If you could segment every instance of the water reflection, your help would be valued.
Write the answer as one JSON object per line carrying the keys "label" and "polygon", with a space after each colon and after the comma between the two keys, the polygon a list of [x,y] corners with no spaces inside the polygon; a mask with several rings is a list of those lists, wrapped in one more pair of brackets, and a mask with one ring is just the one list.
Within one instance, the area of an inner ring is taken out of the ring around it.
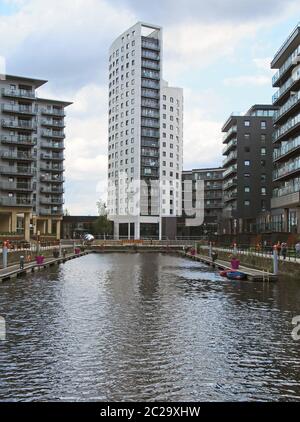
{"label": "water reflection", "polygon": [[300,293],[296,282],[282,282],[277,284],[242,282],[228,282],[204,265],[173,256],[153,254],[122,254],[90,255],[26,278],[0,285],[0,314],[7,320],[7,342],[0,342],[0,400],[296,400],[300,398],[300,381],[299,376],[300,344],[291,339],[292,317],[300,313]]}

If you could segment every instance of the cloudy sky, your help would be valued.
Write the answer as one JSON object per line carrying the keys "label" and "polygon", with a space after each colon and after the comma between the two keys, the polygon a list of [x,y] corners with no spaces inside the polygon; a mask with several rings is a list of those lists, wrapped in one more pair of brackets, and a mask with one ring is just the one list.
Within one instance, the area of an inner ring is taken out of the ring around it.
{"label": "cloudy sky", "polygon": [[268,68],[272,57],[300,19],[300,4],[299,0],[89,0],[0,0],[0,55],[6,59],[6,73],[48,79],[49,83],[39,91],[40,96],[52,97],[75,102],[68,110],[66,138],[66,207],[71,214],[84,215],[96,214],[96,200],[103,195],[106,184],[107,160],[107,63],[109,46],[119,34],[140,20],[160,25],[164,28],[164,77],[171,85],[184,87],[185,100],[184,133],[184,169],[222,164],[221,125],[232,111],[245,112],[253,103],[270,103],[273,91],[271,84],[272,71]]}

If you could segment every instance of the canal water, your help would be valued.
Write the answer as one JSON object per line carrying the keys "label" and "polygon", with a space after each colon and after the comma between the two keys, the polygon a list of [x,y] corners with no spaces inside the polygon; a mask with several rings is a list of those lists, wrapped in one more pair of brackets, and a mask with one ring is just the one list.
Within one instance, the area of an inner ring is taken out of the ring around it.
{"label": "canal water", "polygon": [[134,254],[92,254],[36,274],[0,285],[0,315],[6,319],[7,332],[5,341],[0,341],[0,401],[118,401],[122,400],[135,401],[189,401],[300,400],[300,342],[292,339],[292,318],[300,313],[300,281],[284,281],[276,284],[226,281],[205,265],[174,256],[150,253]]}

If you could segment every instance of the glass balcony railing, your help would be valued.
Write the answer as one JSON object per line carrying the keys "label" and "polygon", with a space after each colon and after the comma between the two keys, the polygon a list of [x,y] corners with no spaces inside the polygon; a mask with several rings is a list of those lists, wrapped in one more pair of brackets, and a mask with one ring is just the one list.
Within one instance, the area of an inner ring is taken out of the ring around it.
{"label": "glass balcony railing", "polygon": [[22,98],[31,99],[35,99],[35,92],[31,90],[19,89],[7,89],[3,88],[2,91],[2,93],[4,96]]}
{"label": "glass balcony railing", "polygon": [[272,80],[273,85],[277,82],[280,77],[289,69],[292,65],[297,63],[297,59],[300,53],[300,47],[298,46],[287,59],[284,63],[276,73],[273,77]]}
{"label": "glass balcony railing", "polygon": [[153,40],[153,41],[148,40],[144,39],[142,39],[142,47],[147,49],[151,49],[154,50],[159,51],[160,47],[159,48],[159,43]]}
{"label": "glass balcony railing", "polygon": [[237,132],[237,126],[233,126],[224,134],[223,139],[223,143],[225,143],[228,137],[229,138],[231,135],[232,134]]}
{"label": "glass balcony railing", "polygon": [[4,190],[13,191],[32,191],[33,189],[33,187],[31,183],[21,182],[1,182],[0,185],[0,189]]}
{"label": "glass balcony railing", "polygon": [[287,182],[283,185],[273,190],[273,196],[274,198],[278,198],[284,196],[295,193],[300,192],[300,178],[298,177],[296,178],[291,180]]}
{"label": "glass balcony railing", "polygon": [[160,85],[159,82],[157,82],[153,80],[142,79],[141,84],[142,87],[147,88],[158,90],[160,89]]}
{"label": "glass balcony railing", "polygon": [[273,179],[275,180],[284,177],[288,176],[288,175],[300,170],[300,157],[296,157],[295,159],[290,160],[277,168],[273,173]]}
{"label": "glass balcony railing", "polygon": [[64,128],[65,125],[63,121],[57,121],[49,119],[42,119],[41,121],[42,125],[47,126],[51,126],[60,128]]}
{"label": "glass balcony railing", "polygon": [[226,146],[224,147],[222,152],[223,154],[224,155],[230,151],[231,149],[236,147],[237,145],[237,139],[235,138],[231,140],[230,140]]}
{"label": "glass balcony railing", "polygon": [[298,91],[290,97],[290,98],[279,110],[274,113],[274,122],[276,122],[281,116],[285,114],[291,109],[299,102],[300,98],[300,91]]}
{"label": "glass balcony railing", "polygon": [[16,167],[10,166],[3,167],[0,167],[0,173],[5,175],[6,174],[11,175],[9,174],[16,175],[33,176],[33,169],[30,167],[24,167],[20,166]]}
{"label": "glass balcony railing", "polygon": [[237,160],[237,151],[234,151],[230,153],[223,161],[223,166],[225,166],[232,161]]}
{"label": "glass balcony railing", "polygon": [[43,130],[42,129],[41,134],[43,137],[60,138],[65,138],[65,135],[63,131],[49,131]]}
{"label": "glass balcony railing", "polygon": [[5,135],[1,135],[1,142],[5,144],[19,144],[23,146],[32,146],[36,144],[36,142],[33,138],[29,136],[30,137],[19,135],[20,136]]}
{"label": "glass balcony railing", "polygon": [[160,134],[161,133],[157,130],[142,128],[142,136],[148,137],[152,137],[159,138]]}
{"label": "glass balcony railing", "polygon": [[292,85],[300,79],[300,71],[298,70],[295,74],[288,79],[274,95],[273,95],[272,99],[273,105],[279,99],[290,89]]}
{"label": "glass balcony railing", "polygon": [[231,174],[232,173],[236,173],[237,171],[237,164],[230,166],[229,168],[224,171],[223,176],[224,178]]}
{"label": "glass balcony railing", "polygon": [[37,126],[35,122],[22,120],[17,121],[13,121],[5,120],[4,119],[0,122],[2,123],[2,127],[7,128],[18,129],[22,129],[31,130],[33,131],[37,129]]}
{"label": "glass balcony railing", "polygon": [[3,159],[14,160],[26,160],[31,161],[35,160],[35,157],[30,154],[31,153],[23,152],[18,152],[4,151],[0,153],[0,157]]}
{"label": "glass balcony railing", "polygon": [[2,111],[4,112],[20,114],[36,114],[36,112],[34,111],[32,106],[22,105],[3,104],[2,105]]}
{"label": "glass balcony railing", "polygon": [[300,136],[297,136],[297,137],[291,140],[284,142],[281,143],[281,147],[277,149],[274,150],[273,156],[273,160],[277,160],[283,156],[284,156],[290,152],[299,148],[300,146]]}
{"label": "glass balcony railing", "polygon": [[41,147],[47,149],[61,150],[65,149],[64,143],[62,142],[41,142]]}
{"label": "glass balcony railing", "polygon": [[142,99],[141,103],[142,107],[148,107],[158,109],[160,108],[159,103],[159,101],[158,100],[142,98]]}
{"label": "glass balcony railing", "polygon": [[298,114],[292,118],[291,118],[283,125],[277,130],[274,133],[273,137],[273,141],[276,142],[279,138],[283,136],[300,123],[300,113]]}
{"label": "glass balcony railing", "polygon": [[11,197],[3,198],[4,197],[0,198],[0,205],[5,206],[26,206],[32,207],[32,202],[31,198],[19,197]]}
{"label": "glass balcony railing", "polygon": [[64,117],[65,114],[64,109],[54,109],[42,108],[41,111],[41,113],[46,115],[57,116]]}
{"label": "glass balcony railing", "polygon": [[160,70],[160,66],[156,61],[146,60],[142,60],[142,67],[148,68],[156,70]]}
{"label": "glass balcony railing", "polygon": [[142,53],[141,54],[142,58],[151,59],[151,60],[155,60],[159,61],[160,59],[160,55],[158,53],[149,51],[142,49]]}
{"label": "glass balcony railing", "polygon": [[154,118],[159,119],[160,117],[160,115],[158,111],[156,110],[146,108],[142,108],[141,113],[142,116],[145,117]]}
{"label": "glass balcony railing", "polygon": [[155,80],[159,80],[160,78],[160,74],[159,72],[150,70],[142,69],[142,77],[147,78],[153,79]]}
{"label": "glass balcony railing", "polygon": [[235,187],[237,184],[237,179],[233,178],[229,180],[227,181],[229,182],[225,182],[223,185],[223,189],[225,190]]}
{"label": "glass balcony railing", "polygon": [[154,119],[146,118],[142,118],[141,121],[141,125],[147,127],[159,128],[160,126],[159,121]]}

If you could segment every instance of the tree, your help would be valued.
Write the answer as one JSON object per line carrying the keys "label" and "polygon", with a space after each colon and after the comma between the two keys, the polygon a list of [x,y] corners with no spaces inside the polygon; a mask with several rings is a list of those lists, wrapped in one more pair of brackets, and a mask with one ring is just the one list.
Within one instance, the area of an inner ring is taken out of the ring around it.
{"label": "tree", "polygon": [[113,223],[107,219],[107,208],[105,202],[100,199],[97,203],[97,205],[99,216],[95,222],[93,224],[93,234],[98,235],[111,235],[113,232]]}

